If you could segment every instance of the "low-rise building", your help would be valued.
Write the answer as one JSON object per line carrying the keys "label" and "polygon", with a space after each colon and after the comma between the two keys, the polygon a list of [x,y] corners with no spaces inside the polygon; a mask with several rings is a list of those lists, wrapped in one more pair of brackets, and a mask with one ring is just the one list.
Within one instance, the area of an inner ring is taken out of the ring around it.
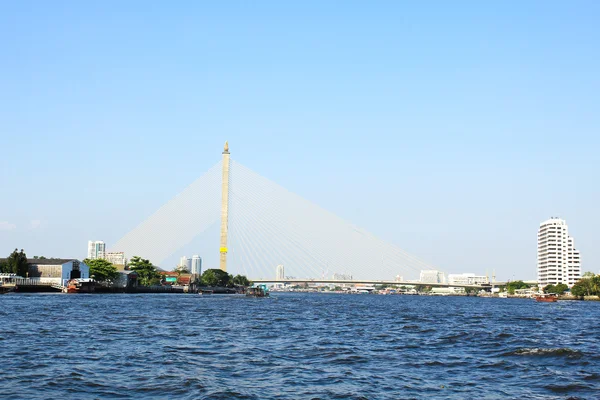
{"label": "low-rise building", "polygon": [[112,264],[116,266],[125,266],[126,264],[126,260],[124,252],[107,252],[105,255],[105,259]]}
{"label": "low-rise building", "polygon": [[473,273],[464,273],[460,274],[448,274],[448,284],[467,285],[488,284],[489,280],[487,276],[480,276]]}
{"label": "low-rise building", "polygon": [[[76,259],[28,259],[27,263],[28,267],[27,278],[37,280],[42,283],[47,283],[65,286],[67,281],[71,279],[84,278],[90,278],[90,274],[89,267],[84,263]],[[6,259],[0,259],[0,262],[6,261]]]}

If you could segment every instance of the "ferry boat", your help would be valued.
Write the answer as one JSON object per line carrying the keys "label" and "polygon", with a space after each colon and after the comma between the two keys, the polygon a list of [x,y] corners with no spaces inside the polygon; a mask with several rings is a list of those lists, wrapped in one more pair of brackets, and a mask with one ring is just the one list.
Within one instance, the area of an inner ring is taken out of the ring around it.
{"label": "ferry boat", "polygon": [[543,295],[539,295],[535,296],[536,303],[537,302],[557,302],[558,299],[556,295],[554,294],[541,294]]}
{"label": "ferry boat", "polygon": [[95,281],[92,279],[72,279],[68,281],[67,286],[64,290],[67,293],[90,293],[95,292]]}

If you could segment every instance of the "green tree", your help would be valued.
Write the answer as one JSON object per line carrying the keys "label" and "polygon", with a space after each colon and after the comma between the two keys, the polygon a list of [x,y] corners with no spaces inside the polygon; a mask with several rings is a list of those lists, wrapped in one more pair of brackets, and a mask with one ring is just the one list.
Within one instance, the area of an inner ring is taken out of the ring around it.
{"label": "green tree", "polygon": [[230,286],[231,281],[232,277],[226,272],[219,269],[208,269],[204,271],[201,277],[201,281],[203,285],[214,287],[218,286],[223,287]]}
{"label": "green tree", "polygon": [[179,277],[182,274],[188,274],[190,273],[188,269],[187,270],[187,266],[183,265],[178,265],[180,266],[176,266],[173,271],[177,273]]}
{"label": "green tree", "polygon": [[109,284],[115,281],[118,277],[119,273],[116,267],[108,261],[103,259],[84,259],[83,262],[90,267],[90,276],[93,276],[96,281],[103,283],[107,283]]}
{"label": "green tree", "polygon": [[252,284],[247,278],[246,276],[240,275],[239,274],[232,278],[232,282],[236,285],[245,286],[251,286]]}
{"label": "green tree", "polygon": [[465,293],[468,294],[473,294],[477,293],[478,289],[474,288],[473,288],[468,287],[464,288]]}
{"label": "green tree", "polygon": [[431,286],[421,285],[415,285],[415,290],[420,293],[427,293],[432,291],[432,287]]}
{"label": "green tree", "polygon": [[141,285],[147,286],[159,283],[160,281],[160,275],[157,271],[156,267],[152,265],[150,261],[142,258],[138,256],[134,256],[129,262],[130,271],[131,270],[136,272],[138,276],[138,280]]}
{"label": "green tree", "polygon": [[28,268],[27,257],[23,249],[20,250],[20,253],[16,248],[9,256],[6,261],[7,266],[6,268],[7,272],[16,274],[22,277],[27,277],[28,272]]}
{"label": "green tree", "polygon": [[13,272],[10,270],[9,264],[5,261],[0,261],[0,273],[9,273]]}
{"label": "green tree", "polygon": [[568,290],[568,286],[565,284],[560,283],[562,284],[552,285],[548,285],[545,287],[543,289],[545,293],[561,294]]}
{"label": "green tree", "polygon": [[571,289],[571,293],[573,296],[580,297],[587,295],[587,291],[585,287],[584,286],[584,282],[582,282],[583,279],[574,284],[574,285]]}
{"label": "green tree", "polygon": [[521,280],[517,281],[513,281],[508,283],[506,287],[507,291],[511,295],[515,293],[515,290],[529,288],[529,285],[525,283]]}
{"label": "green tree", "polygon": [[587,271],[583,276],[583,278],[577,281],[571,289],[571,295],[579,297],[585,296],[600,295],[600,275],[596,275]]}

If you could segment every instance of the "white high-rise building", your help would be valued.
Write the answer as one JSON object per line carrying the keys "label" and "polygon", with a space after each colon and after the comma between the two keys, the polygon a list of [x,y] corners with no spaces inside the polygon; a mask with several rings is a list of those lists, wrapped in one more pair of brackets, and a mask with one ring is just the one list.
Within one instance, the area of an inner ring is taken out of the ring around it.
{"label": "white high-rise building", "polygon": [[281,265],[277,265],[276,270],[276,280],[285,280],[284,265],[280,264]]}
{"label": "white high-rise building", "polygon": [[192,259],[185,256],[182,256],[180,259],[179,265],[177,266],[181,267],[185,267],[189,272],[191,270],[192,264]]}
{"label": "white high-rise building", "polygon": [[193,255],[191,261],[191,267],[190,271],[192,274],[196,274],[200,275],[202,272],[202,259],[201,257],[197,255]]}
{"label": "white high-rise building", "polygon": [[568,234],[568,227],[565,220],[557,218],[552,218],[541,223],[538,233],[537,272],[539,286],[543,288],[547,285],[554,285],[562,283],[570,287],[574,285],[581,277],[580,256],[579,251],[575,249],[573,238]]}
{"label": "white high-rise building", "polygon": [[445,276],[443,272],[442,271],[434,270],[422,270],[420,273],[420,277],[419,282],[424,283],[445,283]]}
{"label": "white high-rise building", "polygon": [[88,251],[87,258],[91,260],[96,259],[104,259],[105,257],[105,242],[101,241],[88,241]]}

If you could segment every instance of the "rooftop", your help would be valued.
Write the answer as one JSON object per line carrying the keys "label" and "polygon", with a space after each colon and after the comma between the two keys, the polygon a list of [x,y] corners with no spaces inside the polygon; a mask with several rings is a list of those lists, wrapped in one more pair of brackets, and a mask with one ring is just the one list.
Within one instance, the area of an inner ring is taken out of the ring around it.
{"label": "rooftop", "polygon": [[[28,258],[28,264],[45,265],[61,265],[71,261],[79,261],[76,259],[38,259]],[[8,258],[0,258],[0,262],[6,262]]]}

